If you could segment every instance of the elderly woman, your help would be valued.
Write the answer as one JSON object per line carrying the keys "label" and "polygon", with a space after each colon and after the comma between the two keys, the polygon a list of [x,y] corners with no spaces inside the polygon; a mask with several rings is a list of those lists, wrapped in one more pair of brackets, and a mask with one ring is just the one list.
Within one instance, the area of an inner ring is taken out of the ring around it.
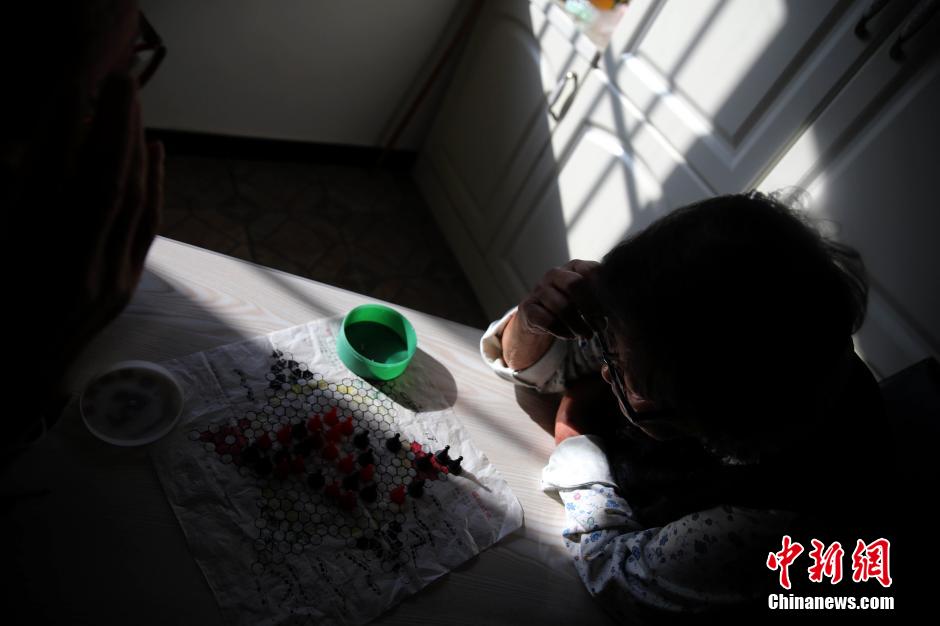
{"label": "elderly woman", "polygon": [[[562,500],[569,520],[562,536],[587,590],[618,616],[672,616],[760,606],[766,615],[767,593],[790,592],[806,584],[812,537],[828,546],[838,540],[850,556],[858,538],[870,541],[885,534],[886,524],[877,515],[888,468],[875,443],[886,434],[876,380],[853,351],[851,337],[863,319],[868,288],[857,253],[827,240],[791,210],[768,196],[754,193],[713,198],[674,211],[614,248],[600,264],[576,260],[550,271],[520,305],[489,327],[480,344],[484,357],[498,375],[546,393],[564,393],[555,420],[556,449],[542,475],[543,489]],[[791,570],[769,554],[781,552],[784,534],[805,544],[805,555]],[[791,589],[779,586],[786,572]],[[815,585],[812,594],[827,593],[822,585]]]}

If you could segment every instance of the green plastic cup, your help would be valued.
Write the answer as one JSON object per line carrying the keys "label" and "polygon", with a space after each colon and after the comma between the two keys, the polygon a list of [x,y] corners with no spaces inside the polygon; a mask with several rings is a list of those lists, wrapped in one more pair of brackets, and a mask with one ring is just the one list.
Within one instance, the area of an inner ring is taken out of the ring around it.
{"label": "green plastic cup", "polygon": [[417,339],[413,326],[403,315],[386,306],[374,304],[365,304],[352,309],[343,319],[337,339],[337,353],[344,364],[354,373],[364,378],[383,380],[391,380],[402,374],[412,360],[417,348]]}

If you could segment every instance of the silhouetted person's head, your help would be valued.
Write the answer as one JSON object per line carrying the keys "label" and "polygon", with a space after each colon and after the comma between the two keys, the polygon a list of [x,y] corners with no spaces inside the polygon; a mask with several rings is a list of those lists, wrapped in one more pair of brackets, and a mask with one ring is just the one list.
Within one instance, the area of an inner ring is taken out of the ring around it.
{"label": "silhouetted person's head", "polygon": [[798,437],[825,410],[844,379],[851,352],[851,336],[864,318],[867,289],[861,262],[854,251],[826,240],[798,214],[768,196],[749,194],[713,198],[678,209],[614,248],[604,259],[599,275],[601,297],[610,317],[611,342],[621,364],[634,409],[668,409],[663,418],[642,427],[653,436],[664,438],[685,433],[716,441],[759,441],[790,435]]}
{"label": "silhouetted person's head", "polygon": [[[54,0],[50,2],[12,2],[3,8],[0,20],[0,66],[4,80],[4,102],[2,106],[2,156],[7,167],[17,167],[21,159],[35,156],[27,154],[32,146],[45,146],[65,139],[62,135],[73,132],[76,119],[88,119],[93,112],[97,94],[105,78],[111,73],[127,71],[134,60],[134,46],[139,34],[139,12],[136,0]],[[68,141],[77,142],[82,137],[68,137]]]}
{"label": "silhouetted person's head", "polygon": [[18,263],[13,289],[30,306],[19,313],[14,325],[43,359],[46,387],[38,405],[31,407],[25,419],[12,420],[13,431],[0,448],[0,460],[10,458],[30,445],[56,421],[69,397],[67,374],[88,343],[126,307],[139,281],[150,246],[159,229],[163,191],[163,151],[161,143],[145,140],[138,89],[157,68],[166,50],[158,34],[140,14],[135,0],[53,0],[49,2],[12,2],[0,11],[0,71],[5,83],[0,113],[0,205],[7,211],[9,230],[29,244]]}

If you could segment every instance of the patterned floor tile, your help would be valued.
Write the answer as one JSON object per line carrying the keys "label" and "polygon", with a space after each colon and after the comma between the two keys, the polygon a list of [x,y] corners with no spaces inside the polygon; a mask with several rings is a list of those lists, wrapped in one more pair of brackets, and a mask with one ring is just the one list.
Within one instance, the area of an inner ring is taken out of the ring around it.
{"label": "patterned floor tile", "polygon": [[161,234],[168,237],[481,328],[488,321],[409,175],[399,171],[369,167],[210,158],[168,155],[166,169],[166,207]]}

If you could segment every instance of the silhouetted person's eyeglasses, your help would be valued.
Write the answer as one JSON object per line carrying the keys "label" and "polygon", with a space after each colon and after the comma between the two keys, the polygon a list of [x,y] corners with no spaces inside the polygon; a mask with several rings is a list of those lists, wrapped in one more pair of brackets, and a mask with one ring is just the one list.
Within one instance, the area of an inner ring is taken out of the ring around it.
{"label": "silhouetted person's eyeglasses", "polygon": [[130,71],[137,80],[139,87],[143,87],[150,79],[158,68],[166,54],[166,48],[160,36],[146,18],[141,11],[139,19],[139,36],[134,48],[134,57]]}

